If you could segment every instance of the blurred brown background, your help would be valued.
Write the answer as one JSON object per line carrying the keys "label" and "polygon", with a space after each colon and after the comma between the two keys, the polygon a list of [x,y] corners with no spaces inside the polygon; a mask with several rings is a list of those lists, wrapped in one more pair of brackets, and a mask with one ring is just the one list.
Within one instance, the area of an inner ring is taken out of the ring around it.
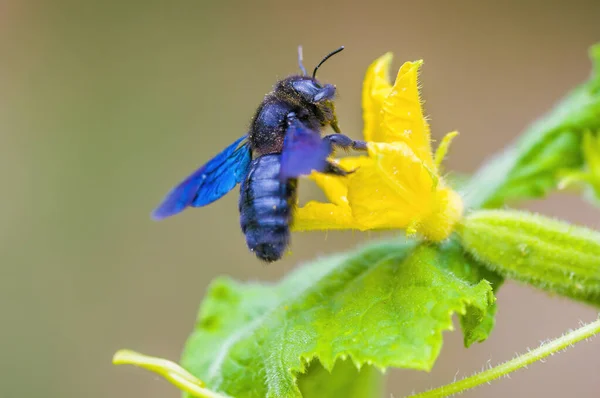
{"label": "blurred brown background", "polygon": [[[530,121],[550,107],[564,92],[589,76],[588,46],[600,39],[600,1],[425,2],[405,1],[236,2],[180,1],[47,1],[4,0],[0,4],[0,171],[4,188],[0,216],[2,349],[0,397],[178,397],[178,390],[137,368],[110,366],[113,351],[125,347],[177,360],[208,282],[219,273],[245,280],[276,280],[304,260],[357,245],[379,234],[328,233],[294,234],[293,253],[282,262],[264,267],[247,251],[238,224],[236,192],[205,209],[192,211],[161,223],[151,222],[149,213],[170,187],[200,164],[243,133],[254,110],[276,79],[296,71],[296,45],[304,44],[306,65],[312,67],[324,54],[343,43],[348,49],[323,67],[319,78],[338,85],[340,124],[346,132],[358,138],[361,130],[360,92],[363,73],[371,61],[388,50],[395,53],[394,70],[405,60],[425,59],[422,84],[435,138],[455,128],[461,132],[448,159],[448,168],[470,173],[490,154],[512,140]],[[446,383],[479,369],[489,361],[494,364],[595,317],[596,310],[508,282],[499,295],[500,310],[496,330],[487,342],[465,350],[460,333],[447,333],[444,348],[435,369],[429,374],[407,371],[389,371],[388,392],[396,397]],[[599,397],[600,339],[595,339],[490,386],[468,393],[467,397],[542,396]],[[573,196],[554,196],[543,203],[531,203],[530,208],[600,229],[600,213]]]}

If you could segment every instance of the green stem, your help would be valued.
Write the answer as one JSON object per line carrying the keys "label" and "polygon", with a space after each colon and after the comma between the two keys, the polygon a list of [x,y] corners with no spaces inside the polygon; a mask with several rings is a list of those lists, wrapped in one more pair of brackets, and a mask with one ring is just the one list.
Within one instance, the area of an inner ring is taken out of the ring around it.
{"label": "green stem", "polygon": [[131,350],[118,350],[113,357],[113,364],[117,365],[128,364],[141,367],[156,373],[162,376],[167,380],[182,390],[194,397],[203,398],[228,398],[228,397],[207,389],[204,382],[193,375],[176,363],[162,358],[147,356]]}
{"label": "green stem", "polygon": [[563,350],[571,345],[600,333],[600,319],[589,324],[585,325],[554,340],[543,344],[535,349],[497,366],[444,386],[410,396],[422,398],[445,397],[460,393],[509,374],[539,360]]}

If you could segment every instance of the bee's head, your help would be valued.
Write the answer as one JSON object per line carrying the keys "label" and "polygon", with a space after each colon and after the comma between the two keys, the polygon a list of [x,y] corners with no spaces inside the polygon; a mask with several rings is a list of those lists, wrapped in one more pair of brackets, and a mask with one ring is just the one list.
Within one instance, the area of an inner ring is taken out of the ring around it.
{"label": "bee's head", "polygon": [[322,85],[317,79],[307,76],[291,76],[281,82],[279,89],[289,96],[292,97],[306,105],[310,104],[318,106],[324,105],[334,99],[336,92],[335,86],[328,84]]}
{"label": "bee's head", "polygon": [[302,49],[300,46],[298,50],[300,68],[303,74],[290,77],[281,81],[275,91],[306,106],[313,105],[320,114],[320,118],[323,122],[337,124],[335,117],[334,105],[333,101],[336,94],[336,89],[334,85],[328,84],[322,85],[316,78],[316,72],[322,64],[332,56],[342,51],[345,48],[342,46],[324,57],[314,70],[312,76],[308,76],[302,62]]}

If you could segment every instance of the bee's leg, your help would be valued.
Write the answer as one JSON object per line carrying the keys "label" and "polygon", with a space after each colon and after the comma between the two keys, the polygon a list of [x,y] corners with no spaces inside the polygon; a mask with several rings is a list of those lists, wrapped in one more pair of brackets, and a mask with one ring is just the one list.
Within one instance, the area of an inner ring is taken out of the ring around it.
{"label": "bee's leg", "polygon": [[327,174],[339,176],[346,176],[352,173],[356,170],[347,171],[343,169],[339,166],[329,161],[328,160],[326,166],[322,173]]}
{"label": "bee's leg", "polygon": [[367,143],[364,141],[359,141],[353,140],[349,137],[345,135],[341,134],[331,134],[322,138],[329,141],[333,148],[340,148],[346,150],[352,149],[362,151],[367,151]]}
{"label": "bee's leg", "polygon": [[340,134],[342,134],[337,118],[337,117],[334,113],[333,119],[330,124],[331,128],[333,129],[335,133]]}

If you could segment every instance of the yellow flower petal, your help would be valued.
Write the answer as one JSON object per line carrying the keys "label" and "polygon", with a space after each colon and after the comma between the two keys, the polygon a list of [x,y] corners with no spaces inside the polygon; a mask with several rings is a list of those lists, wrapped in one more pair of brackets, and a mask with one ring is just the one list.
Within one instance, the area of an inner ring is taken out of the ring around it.
{"label": "yellow flower petal", "polygon": [[325,194],[329,201],[337,205],[348,204],[347,194],[349,181],[353,176],[352,172],[357,170],[369,161],[367,156],[359,156],[357,157],[348,157],[334,161],[343,169],[351,173],[345,177],[341,177],[329,174],[325,174],[317,172],[313,172],[308,178],[316,183]]}
{"label": "yellow flower petal", "polygon": [[324,203],[311,201],[302,207],[295,209],[294,218],[291,228],[294,231],[325,230],[357,229],[355,223],[352,217],[352,213],[348,203],[338,205],[331,203]]}
{"label": "yellow flower petal", "polygon": [[368,141],[383,141],[383,137],[381,128],[383,103],[392,90],[389,75],[389,70],[393,56],[389,51],[372,63],[367,70],[363,85],[362,99],[364,128],[363,137]]}
{"label": "yellow flower petal", "polygon": [[[348,185],[354,174],[352,173],[345,177],[341,177],[323,173],[313,172],[308,178],[313,181],[319,186],[331,203],[322,203],[314,201],[308,202],[305,206],[296,208],[291,229],[295,231],[351,229],[355,228],[348,200]],[[365,162],[369,160],[365,155],[358,157],[349,157],[337,160],[336,163],[345,170],[351,172],[359,169]]]}
{"label": "yellow flower petal", "polygon": [[[407,166],[421,168],[421,163],[404,143],[397,146],[383,143],[369,143],[369,149],[370,165],[360,169],[355,173],[348,191],[348,197],[352,206],[353,214],[358,224],[363,225],[369,229],[405,228],[410,221],[411,216],[406,207],[410,205],[411,199],[404,200],[407,194],[405,187],[398,185],[394,177],[399,173],[406,171],[401,169]],[[381,154],[387,150],[394,155],[394,164],[387,166],[383,163],[390,163]],[[400,198],[402,203],[396,202]],[[405,163],[401,164],[397,161]]]}
{"label": "yellow flower petal", "polygon": [[423,114],[418,86],[418,74],[422,61],[407,62],[400,68],[392,90],[384,102],[382,110],[383,114],[382,128],[384,136],[381,142],[405,142],[426,165],[432,169],[434,168],[431,151],[429,126]]}
{"label": "yellow flower petal", "polygon": [[348,187],[347,189],[348,182],[347,178],[341,178],[333,175],[314,172],[309,176],[309,179],[315,182],[324,193],[330,202],[336,205],[348,205],[347,194]]}
{"label": "yellow flower petal", "polygon": [[458,194],[443,185],[436,173],[429,169],[405,143],[369,143],[369,154],[375,164],[372,168],[357,172],[349,188],[348,196],[354,217],[359,224],[370,229],[404,228],[410,233],[418,233],[431,240],[438,241],[448,237],[463,211],[462,201]]}
{"label": "yellow flower petal", "polygon": [[423,163],[405,143],[369,143],[369,155],[372,161],[371,167],[364,167],[357,171],[349,188],[348,197],[352,206],[353,214],[358,223],[370,229],[405,228],[416,219],[421,219],[431,206],[431,199],[434,183],[432,176]]}

